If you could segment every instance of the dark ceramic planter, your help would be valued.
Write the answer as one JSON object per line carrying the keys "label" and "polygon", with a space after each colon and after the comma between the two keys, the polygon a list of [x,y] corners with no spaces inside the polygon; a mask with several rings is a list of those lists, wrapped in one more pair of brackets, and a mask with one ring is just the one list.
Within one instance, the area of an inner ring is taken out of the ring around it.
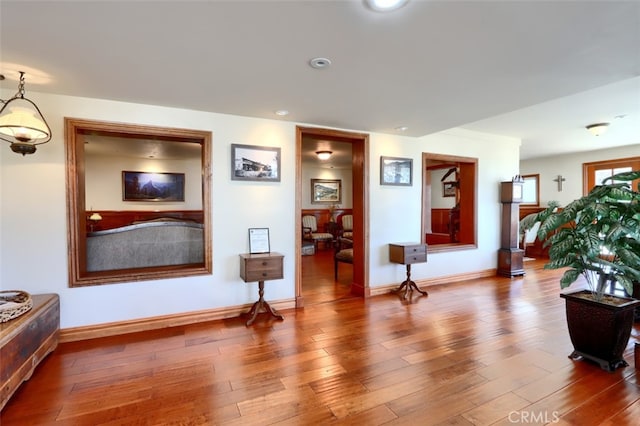
{"label": "dark ceramic planter", "polygon": [[[635,299],[640,299],[640,282],[634,282],[633,285],[633,294],[630,296]],[[635,308],[635,316],[634,321],[636,322],[640,322],[640,307]]]}
{"label": "dark ceramic planter", "polygon": [[603,370],[612,371],[620,367],[624,367],[628,365],[622,356],[628,342],[633,324],[635,307],[640,306],[640,300],[615,296],[616,298],[623,299],[624,303],[616,306],[597,302],[579,296],[591,293],[585,289],[580,291],[561,295],[566,301],[566,311],[568,328],[574,351],[569,357],[573,359],[586,359],[598,363]]}

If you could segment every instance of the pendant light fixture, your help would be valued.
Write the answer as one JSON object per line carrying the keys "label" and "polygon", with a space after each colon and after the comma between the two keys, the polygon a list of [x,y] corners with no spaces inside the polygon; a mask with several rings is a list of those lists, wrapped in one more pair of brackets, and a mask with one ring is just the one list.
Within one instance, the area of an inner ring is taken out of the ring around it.
{"label": "pendant light fixture", "polygon": [[36,150],[36,145],[44,144],[50,141],[51,137],[51,130],[39,109],[32,101],[24,97],[25,89],[24,72],[20,71],[20,77],[17,93],[10,99],[5,101],[0,99],[3,105],[0,111],[0,139],[10,143],[12,151],[23,155],[28,154],[33,154]]}

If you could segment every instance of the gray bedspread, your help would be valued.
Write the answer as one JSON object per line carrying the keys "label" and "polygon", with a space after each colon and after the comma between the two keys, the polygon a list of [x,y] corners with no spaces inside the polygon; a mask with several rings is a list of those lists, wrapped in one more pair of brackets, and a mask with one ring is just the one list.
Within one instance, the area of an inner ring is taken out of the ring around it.
{"label": "gray bedspread", "polygon": [[203,225],[192,222],[168,221],[150,221],[108,230],[89,233],[87,237],[87,271],[97,271],[171,265],[204,263],[204,250]]}

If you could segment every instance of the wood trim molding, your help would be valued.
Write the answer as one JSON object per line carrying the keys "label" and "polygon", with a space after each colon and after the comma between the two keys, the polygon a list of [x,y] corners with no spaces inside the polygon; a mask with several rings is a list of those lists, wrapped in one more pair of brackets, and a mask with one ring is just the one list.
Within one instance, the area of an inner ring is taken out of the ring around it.
{"label": "wood trim molding", "polygon": [[[159,329],[171,327],[188,325],[217,320],[239,317],[251,308],[251,304],[191,312],[119,322],[114,322],[94,325],[61,329],[59,337],[60,343],[79,341],[91,339]],[[474,279],[496,276],[497,270],[494,268],[486,270],[467,273],[450,275],[431,279],[416,280],[416,284],[421,287],[427,287]],[[375,296],[389,293],[397,289],[400,283],[394,283],[386,285],[360,289],[368,296]],[[296,308],[296,299],[286,299],[269,303],[276,311],[283,311]]]}
{"label": "wood trim molding", "polygon": [[[475,279],[491,277],[495,277],[497,273],[496,267],[491,269],[451,275],[428,279],[419,280],[415,280],[417,287],[429,287],[448,284]],[[393,292],[401,285],[401,282],[387,285],[379,286],[370,288],[371,296],[386,294]]]}
{"label": "wood trim molding", "polygon": [[[459,206],[459,219],[460,227],[457,233],[457,242],[451,244],[449,250],[455,250],[455,246],[461,249],[468,245],[476,246],[478,239],[477,206],[478,182],[478,158],[438,154],[422,152],[422,213],[421,233],[424,243],[427,234],[433,232],[432,223],[431,187],[433,184],[430,171],[444,167],[458,167],[457,176],[459,184],[459,191],[456,191],[456,202]],[[432,251],[438,246],[434,245],[428,249]]]}
{"label": "wood trim molding", "polygon": [[364,133],[357,133],[331,129],[296,126],[296,242],[295,276],[297,281],[295,287],[297,307],[301,309],[304,305],[304,297],[302,293],[301,248],[302,235],[301,228],[302,204],[301,200],[302,176],[302,164],[301,160],[302,140],[304,136],[320,138],[350,143],[352,147],[352,205],[354,240],[353,278],[351,288],[351,294],[367,297],[369,293],[367,288],[369,284],[369,188],[369,135]]}
{"label": "wood trim molding", "polygon": [[[587,195],[589,192],[596,184],[595,177],[595,173],[597,170],[627,167],[631,167],[632,170],[636,170],[640,169],[640,156],[636,157],[631,157],[619,159],[614,159],[592,162],[583,163],[582,167],[583,169],[583,195]],[[639,182],[635,182],[631,184],[636,187]]]}
{"label": "wood trim molding", "polygon": [[[64,117],[66,154],[65,169],[67,206],[68,278],[70,287],[77,287],[115,283],[212,274],[211,179],[211,155],[212,133],[208,131],[100,121],[66,117]],[[202,200],[202,215],[204,227],[204,260],[202,264],[188,265],[176,265],[104,271],[87,271],[86,258],[86,235],[89,228],[85,193],[85,135],[95,133],[115,137],[128,137],[132,140],[146,138],[161,141],[188,142],[201,144]]]}
{"label": "wood trim molding", "polygon": [[[95,325],[61,329],[59,339],[60,343],[79,341],[91,339],[166,328],[193,324],[237,317],[246,313],[251,307],[253,303],[244,305],[176,314],[157,317],[152,317],[120,322],[114,322]],[[280,311],[295,308],[295,299],[287,299],[269,303],[275,310]]]}

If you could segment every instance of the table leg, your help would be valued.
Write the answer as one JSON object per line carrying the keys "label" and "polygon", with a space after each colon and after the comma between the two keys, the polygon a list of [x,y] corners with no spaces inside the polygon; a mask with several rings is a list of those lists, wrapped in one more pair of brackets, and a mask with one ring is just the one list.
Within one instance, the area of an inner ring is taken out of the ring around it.
{"label": "table leg", "polygon": [[282,321],[284,317],[272,308],[264,299],[264,281],[259,281],[259,300],[254,303],[248,314],[250,318],[246,323],[246,327],[247,326],[251,325],[255,320],[257,316],[261,311],[268,313]]}
{"label": "table leg", "polygon": [[403,299],[407,299],[407,297],[410,297],[410,293],[415,290],[423,295],[429,295],[426,291],[421,290],[415,283],[415,282],[411,280],[411,264],[406,264],[406,272],[407,276],[405,281],[401,284],[399,288],[394,291],[399,294],[404,288],[404,291]]}

